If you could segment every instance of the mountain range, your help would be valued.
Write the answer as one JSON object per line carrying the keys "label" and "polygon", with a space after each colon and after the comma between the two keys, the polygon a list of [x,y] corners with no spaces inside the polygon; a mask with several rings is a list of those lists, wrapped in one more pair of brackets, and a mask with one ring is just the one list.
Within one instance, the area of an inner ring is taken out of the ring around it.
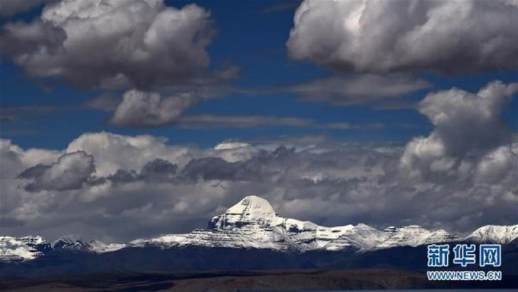
{"label": "mountain range", "polygon": [[489,225],[481,227],[466,235],[453,234],[441,229],[429,230],[416,225],[379,229],[363,224],[329,227],[319,226],[313,222],[281,217],[277,215],[269,202],[258,196],[247,196],[221,214],[210,219],[207,229],[197,229],[185,234],[169,234],[147,239],[138,239],[125,243],[113,243],[107,244],[100,241],[85,241],[72,237],[64,237],[50,243],[40,236],[28,236],[20,237],[0,236],[0,262],[28,262],[58,252],[80,253],[94,255],[111,254],[125,250],[134,250],[150,248],[157,248],[161,250],[195,248],[215,249],[266,250],[284,253],[330,252],[341,252],[364,253],[400,247],[416,247],[435,243],[458,242],[471,242],[498,243],[506,245],[518,242],[518,225],[506,226]]}

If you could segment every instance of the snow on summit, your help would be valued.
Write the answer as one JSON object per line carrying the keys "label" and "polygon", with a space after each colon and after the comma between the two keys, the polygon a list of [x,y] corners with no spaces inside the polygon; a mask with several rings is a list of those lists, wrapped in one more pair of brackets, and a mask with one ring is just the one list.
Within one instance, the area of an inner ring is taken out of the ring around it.
{"label": "snow on summit", "polygon": [[268,201],[260,197],[253,195],[244,197],[241,201],[227,209],[224,214],[214,217],[209,224],[210,225],[217,228],[224,229],[236,226],[256,223],[260,225],[266,225],[272,222],[276,216],[275,211]]}
{"label": "snow on summit", "polygon": [[297,250],[301,251],[316,250],[327,250],[331,251],[351,248],[364,251],[401,246],[416,246],[430,243],[445,242],[461,239],[442,230],[428,230],[415,225],[387,230],[380,230],[364,224],[329,227],[321,226],[309,221],[304,221],[278,216],[269,202],[265,199],[255,195],[245,197],[240,201],[226,210],[223,214],[215,216],[209,221],[208,230],[197,230],[186,234],[166,235],[155,238],[135,240],[129,244],[136,246],[157,245],[162,247],[185,246],[228,247],[235,248],[260,248],[280,250]]}
{"label": "snow on summit", "polygon": [[253,195],[244,198],[239,202],[228,209],[225,213],[225,215],[237,215],[242,216],[241,220],[251,220],[272,218],[275,217],[275,212],[273,208],[268,201],[260,197]]}
{"label": "snow on summit", "polygon": [[479,242],[490,242],[503,244],[507,244],[512,242],[518,239],[518,225],[510,226],[487,225],[479,228],[469,235],[467,239]]}
{"label": "snow on summit", "polygon": [[[264,248],[280,250],[297,250],[301,251],[316,250],[324,250],[333,251],[351,248],[364,251],[389,248],[400,246],[416,246],[435,243],[459,241],[465,238],[459,235],[451,234],[442,229],[429,230],[417,225],[412,225],[400,227],[390,227],[382,230],[363,224],[328,227],[318,225],[312,222],[278,216],[272,206],[267,200],[256,195],[249,195],[226,210],[223,214],[215,216],[210,220],[206,230],[196,230],[188,234],[166,235],[151,239],[141,239],[129,243],[137,246],[150,245],[158,245],[163,247],[182,246],[230,247],[235,248]],[[498,238],[497,234],[490,234],[482,240],[494,241],[492,237]],[[507,240],[498,242],[506,243],[511,242]]]}
{"label": "snow on summit", "polygon": [[269,249],[283,251],[309,251],[313,250],[336,251],[350,249],[358,251],[367,251],[391,248],[401,246],[417,246],[436,243],[457,242],[462,241],[485,242],[508,244],[518,239],[518,225],[510,226],[483,226],[467,236],[451,234],[442,229],[429,230],[417,225],[398,227],[391,226],[384,229],[380,229],[364,224],[337,226],[331,227],[321,226],[312,222],[278,216],[269,202],[265,199],[255,195],[249,195],[230,207],[222,214],[215,216],[209,221],[207,229],[197,229],[185,234],[169,234],[149,239],[138,239],[125,244],[106,244],[98,241],[82,242],[64,237],[50,244],[40,237],[27,237],[17,238],[4,236],[0,238],[0,260],[30,260],[42,255],[43,246],[48,244],[50,248],[63,248],[69,250],[78,250],[86,252],[103,253],[116,251],[128,247],[140,247],[153,246],[163,248],[185,247],[194,246],[211,248],[216,247],[256,249]]}

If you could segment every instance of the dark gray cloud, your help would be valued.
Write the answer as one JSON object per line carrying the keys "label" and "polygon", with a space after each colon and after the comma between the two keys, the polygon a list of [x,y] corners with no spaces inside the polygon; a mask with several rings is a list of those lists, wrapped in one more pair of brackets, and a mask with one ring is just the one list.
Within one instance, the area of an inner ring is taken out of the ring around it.
{"label": "dark gray cloud", "polygon": [[295,117],[287,117],[265,116],[256,115],[242,116],[237,115],[233,116],[229,115],[193,115],[189,116],[185,116],[178,121],[178,126],[189,127],[224,127],[243,128],[259,126],[279,126],[302,127],[308,127],[315,126],[314,121],[307,119]]}
{"label": "dark gray cloud", "polygon": [[155,178],[164,179],[169,179],[173,178],[177,171],[178,167],[170,162],[166,160],[162,159],[156,159],[151,161],[144,165],[141,171],[140,176],[145,179],[157,179]]}
{"label": "dark gray cloud", "polygon": [[185,6],[179,9],[166,6],[162,0],[142,1],[137,0],[123,1],[110,0],[103,1],[62,0],[45,6],[41,17],[30,23],[7,23],[1,34],[1,51],[9,56],[32,76],[48,78],[62,78],[76,85],[84,87],[119,88],[149,88],[156,85],[184,84],[207,75],[206,69],[209,63],[209,57],[205,49],[209,43],[213,34],[209,12],[194,4]]}
{"label": "dark gray cloud", "polygon": [[198,99],[188,94],[181,96],[175,96],[163,97],[157,93],[153,93],[133,90],[125,93],[122,101],[116,108],[110,121],[113,125],[129,127],[156,127],[171,124],[177,121],[185,111],[198,102]]}
{"label": "dark gray cloud", "polygon": [[223,93],[233,92],[243,94],[272,94],[273,92],[294,93],[307,101],[322,101],[337,105],[365,104],[379,108],[394,108],[411,107],[415,104],[404,97],[409,94],[430,87],[429,83],[424,80],[401,74],[394,74],[385,76],[369,74],[340,76],[314,80],[300,84],[284,86],[273,89],[263,89],[251,90],[206,84],[195,89],[178,86],[164,88],[159,92],[132,90],[126,91],[121,98],[108,94],[101,95],[87,102],[86,107],[104,111],[113,111],[110,123],[119,127],[139,128],[173,126],[192,128],[222,127],[243,128],[261,126],[273,126],[306,127],[328,129],[377,128],[372,125],[353,125],[346,122],[338,122],[326,124],[318,124],[313,120],[296,116],[228,115],[221,115],[205,114],[191,115],[185,114],[189,109],[204,101],[220,97]]}
{"label": "dark gray cloud", "polygon": [[[106,179],[111,181],[115,183],[127,183],[135,181],[138,179],[138,174],[133,170],[128,170],[118,169],[114,174],[107,177]],[[95,184],[102,183],[106,180],[105,179],[101,179],[94,182]]]}
{"label": "dark gray cloud", "polygon": [[221,158],[217,157],[208,157],[204,158],[194,159],[188,163],[182,171],[183,176],[192,180],[239,180],[240,164],[236,162],[228,162]]}
{"label": "dark gray cloud", "polygon": [[[320,123],[312,119],[297,117],[270,116],[252,115],[245,116],[239,115],[218,115],[202,114],[200,115],[187,115],[179,118],[175,125],[180,127],[191,128],[239,128],[262,127],[271,127],[276,126],[287,127],[308,128],[326,130],[342,130],[359,129],[372,130],[384,128],[384,124],[374,123],[354,123],[342,122]],[[391,125],[396,127],[401,125]]]}
{"label": "dark gray cloud", "polygon": [[[109,123],[121,127],[139,128],[173,126],[188,128],[241,128],[277,126],[343,130],[358,128],[370,129],[379,128],[379,125],[369,124],[353,124],[345,122],[319,123],[314,120],[295,116],[229,115],[222,115],[204,114],[190,115],[186,113],[190,108],[210,97],[194,95],[190,93],[186,93],[169,96],[165,96],[159,93],[133,90],[125,92],[122,100],[114,109]],[[96,98],[88,102],[85,106],[105,111],[110,111],[117,99],[109,95]],[[295,87],[291,90],[309,96],[313,93],[320,92],[317,87],[310,85],[306,87]],[[329,93],[322,90],[323,94]],[[326,97],[335,98],[330,95]]]}
{"label": "dark gray cloud", "polygon": [[[354,144],[312,139],[310,144],[302,141],[291,147],[283,147],[278,144],[261,144],[257,145],[226,143],[213,149],[179,148],[157,138],[110,135],[104,134],[88,134],[72,142],[70,148],[89,149],[97,167],[95,174],[78,188],[79,183],[69,184],[57,183],[63,191],[46,185],[37,192],[29,192],[22,187],[27,183],[27,179],[4,179],[1,187],[9,189],[2,201],[9,205],[2,217],[24,225],[0,227],[1,233],[40,233],[49,237],[77,233],[85,238],[96,237],[108,240],[124,240],[161,233],[186,231],[196,227],[203,227],[208,219],[245,195],[258,194],[270,200],[279,214],[326,224],[345,224],[362,222],[375,225],[421,224],[427,226],[439,226],[454,230],[463,230],[490,223],[505,224],[515,223],[518,195],[513,178],[518,174],[516,161],[505,167],[500,167],[500,153],[483,157],[485,166],[472,166],[477,171],[483,171],[485,180],[474,176],[468,179],[453,175],[450,179],[413,179],[399,165],[404,148],[398,145]],[[36,181],[50,171],[47,163],[45,167],[30,168],[26,175]],[[13,167],[23,163],[19,159],[11,159]],[[86,171],[76,182],[83,181],[91,171]],[[22,152],[10,152],[15,157],[24,157]]]}
{"label": "dark gray cloud", "polygon": [[164,182],[171,181],[177,177],[175,175],[177,171],[178,166],[166,160],[162,159],[155,159],[145,164],[139,172],[132,170],[118,169],[115,173],[104,178],[99,178],[93,181],[93,185],[97,185],[104,182],[108,180],[114,183],[127,183],[139,181],[146,181],[150,182],[157,181],[157,182],[164,181]]}
{"label": "dark gray cloud", "polygon": [[168,144],[167,139],[148,135],[130,136],[120,135],[104,132],[98,133],[85,133],[71,142],[65,150],[68,153],[82,151],[90,154],[95,157],[96,171],[96,176],[101,177],[106,177],[114,174],[118,169],[139,171],[148,163],[156,159],[162,159],[178,165],[184,165],[194,157],[199,151],[194,147],[181,146]]}
{"label": "dark gray cloud", "polygon": [[303,100],[314,101],[322,101],[337,105],[366,104],[377,106],[381,106],[387,103],[387,99],[391,99],[395,100],[401,104],[405,101],[401,98],[410,93],[430,87],[430,85],[427,81],[409,76],[400,74],[385,75],[363,74],[344,76],[340,75],[322,79],[318,79],[288,87],[288,92],[293,92],[301,96]]}
{"label": "dark gray cloud", "polygon": [[517,1],[501,0],[488,1],[482,0],[448,0],[426,1],[401,0],[389,1],[367,0],[343,0],[333,1],[305,0],[296,11],[294,22],[287,45],[290,55],[297,59],[305,59],[341,70],[361,72],[384,72],[427,69],[443,72],[474,72],[497,69],[516,69],[518,65],[518,32],[515,28],[518,5]]}
{"label": "dark gray cloud", "polygon": [[57,151],[38,149],[31,149],[25,150],[14,144],[9,140],[0,139],[0,159],[2,163],[0,163],[0,179],[6,179],[13,178],[29,167],[39,164],[51,164],[62,154]]}
{"label": "dark gray cloud", "polygon": [[[40,67],[46,65],[47,59],[31,54],[37,51],[42,50],[48,54],[57,54],[64,49],[62,46],[67,37],[66,32],[61,28],[40,20],[36,20],[30,23],[17,22],[5,24],[0,33],[0,53],[12,56],[15,62],[20,63],[29,62]],[[43,71],[43,68],[38,69]]]}
{"label": "dark gray cloud", "polygon": [[179,178],[186,179],[195,181],[200,179],[205,180],[248,181],[267,180],[274,182],[284,169],[283,163],[294,163],[295,159],[290,159],[296,157],[294,148],[289,148],[281,146],[272,151],[261,150],[256,152],[250,159],[232,162],[219,157],[206,157],[191,160],[182,170]]}
{"label": "dark gray cloud", "polygon": [[[512,141],[512,133],[505,124],[502,115],[506,105],[510,102],[512,95],[518,91],[518,83],[505,84],[498,82],[492,82],[476,93],[472,93],[458,89],[452,89],[429,94],[419,105],[420,112],[427,116],[435,128],[429,136],[414,138],[407,146],[402,159],[402,165],[414,176],[434,176],[438,175],[449,176],[454,175],[464,177],[474,175],[471,171],[478,165],[483,168],[488,168],[491,163],[493,168],[508,167],[512,160],[512,152],[509,145]],[[493,162],[481,163],[480,159]]]}
{"label": "dark gray cloud", "polygon": [[18,177],[18,178],[29,179],[33,179],[39,177],[40,177],[52,166],[48,165],[39,164],[35,166],[34,166],[23,171]]}
{"label": "dark gray cloud", "polygon": [[163,233],[188,231],[193,228],[205,226],[206,220],[247,195],[254,194],[263,196],[269,200],[280,215],[313,221],[326,225],[365,223],[378,226],[413,224],[463,231],[486,224],[515,224],[517,220],[518,190],[516,183],[518,172],[518,145],[502,119],[503,110],[517,88],[516,84],[493,82],[475,93],[454,89],[430,93],[419,105],[419,110],[430,119],[434,128],[428,137],[417,137],[406,145],[338,142],[318,137],[246,143],[242,141],[227,141],[207,149],[174,145],[162,138],[150,136],[126,136],[107,133],[88,133],[80,136],[59,152],[40,149],[25,150],[7,141],[0,141],[2,203],[1,207],[3,224],[0,228],[0,234],[25,234],[38,233],[50,237],[78,233],[84,238],[96,237],[107,240],[126,240]]}
{"label": "dark gray cloud", "polygon": [[30,182],[25,187],[26,190],[30,192],[36,192],[46,190],[62,191],[67,190],[80,189],[83,185],[91,176],[95,172],[94,157],[84,152],[74,152],[65,154],[59,158],[55,163],[48,165],[39,164],[24,171],[19,175],[19,178],[30,180]]}

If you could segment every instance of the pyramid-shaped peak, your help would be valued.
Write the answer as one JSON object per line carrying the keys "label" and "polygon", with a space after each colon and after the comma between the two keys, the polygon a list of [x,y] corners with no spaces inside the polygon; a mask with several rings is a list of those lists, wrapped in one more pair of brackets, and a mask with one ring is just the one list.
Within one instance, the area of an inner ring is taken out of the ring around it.
{"label": "pyramid-shaped peak", "polygon": [[270,218],[275,216],[275,212],[273,208],[269,202],[265,199],[255,195],[250,195],[245,197],[240,201],[236,204],[229,208],[225,213],[235,215],[241,215],[249,219],[264,218]]}
{"label": "pyramid-shaped peak", "polygon": [[255,225],[265,226],[270,224],[276,217],[275,211],[267,200],[258,196],[252,195],[245,197],[240,201],[225,211],[225,213],[214,217],[209,221],[209,229],[228,229],[246,227],[246,226]]}

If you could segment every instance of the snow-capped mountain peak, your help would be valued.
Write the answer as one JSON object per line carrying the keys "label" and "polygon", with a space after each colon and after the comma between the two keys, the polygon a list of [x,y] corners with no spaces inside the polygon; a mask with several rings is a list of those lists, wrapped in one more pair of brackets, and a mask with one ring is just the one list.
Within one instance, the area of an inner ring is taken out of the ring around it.
{"label": "snow-capped mountain peak", "polygon": [[483,226],[466,237],[451,234],[442,229],[430,230],[417,225],[399,227],[391,226],[381,230],[365,224],[337,226],[331,227],[321,226],[312,222],[278,216],[270,203],[265,199],[255,195],[247,196],[220,215],[214,217],[209,221],[208,229],[198,229],[186,234],[170,234],[148,239],[138,239],[125,244],[108,244],[98,241],[85,242],[73,237],[63,237],[50,244],[39,236],[17,238],[4,236],[0,238],[0,260],[31,260],[50,250],[72,250],[81,252],[104,253],[113,252],[127,247],[136,248],[150,246],[163,248],[186,247],[216,247],[258,249],[309,251],[313,250],[336,251],[350,249],[360,252],[403,246],[417,246],[436,243],[467,241],[482,242],[510,243],[518,239],[518,225],[510,226]]}
{"label": "snow-capped mountain peak", "polygon": [[495,225],[488,225],[477,228],[474,232],[467,236],[467,240],[479,242],[489,242],[494,243],[507,244],[512,242],[518,239],[518,225],[501,226]]}
{"label": "snow-capped mountain peak", "polygon": [[239,202],[229,208],[224,214],[232,214],[244,216],[249,219],[253,220],[260,219],[266,219],[275,217],[275,212],[273,208],[267,200],[255,195],[251,195],[245,197]]}
{"label": "snow-capped mountain peak", "polygon": [[107,244],[103,242],[98,240],[84,241],[77,237],[73,236],[66,236],[60,238],[52,243],[51,246],[54,249],[63,249],[81,251],[97,253],[102,253],[115,251],[126,247],[126,244],[114,243]]}
{"label": "snow-capped mountain peak", "polygon": [[89,245],[87,242],[83,241],[77,237],[73,236],[64,236],[56,240],[51,243],[51,247],[54,249],[60,249],[79,250],[89,250]]}
{"label": "snow-capped mountain peak", "polygon": [[0,236],[0,261],[23,261],[32,260],[41,256],[51,251],[73,251],[82,252],[101,253],[112,252],[126,247],[126,245],[115,243],[107,244],[96,240],[87,242],[73,236],[64,236],[52,242],[48,242],[40,236],[26,236],[22,237]]}
{"label": "snow-capped mountain peak", "polygon": [[237,228],[252,224],[256,224],[262,226],[269,225],[276,217],[275,211],[268,201],[258,196],[252,195],[245,197],[240,201],[226,210],[224,214],[213,217],[209,223],[209,228],[224,229],[228,229]]}
{"label": "snow-capped mountain peak", "polygon": [[383,230],[379,230],[366,224],[350,225],[330,227],[321,226],[309,221],[304,221],[278,216],[269,202],[265,199],[254,195],[245,197],[240,201],[226,210],[223,214],[215,216],[209,221],[208,230],[196,230],[188,234],[166,235],[147,240],[143,239],[131,242],[130,245],[140,246],[149,245],[157,245],[162,247],[183,246],[195,246],[249,248],[264,248],[282,250],[298,250],[302,251],[315,250],[342,250],[348,248],[352,248],[363,251],[398,246],[416,246],[429,243],[453,241],[459,238],[449,234],[443,230],[428,230],[416,225],[407,226],[399,228],[393,227]]}
{"label": "snow-capped mountain peak", "polygon": [[111,243],[107,244],[103,242],[97,240],[93,240],[88,243],[89,245],[89,250],[96,253],[104,253],[116,251],[124,248],[128,245],[121,243]]}

